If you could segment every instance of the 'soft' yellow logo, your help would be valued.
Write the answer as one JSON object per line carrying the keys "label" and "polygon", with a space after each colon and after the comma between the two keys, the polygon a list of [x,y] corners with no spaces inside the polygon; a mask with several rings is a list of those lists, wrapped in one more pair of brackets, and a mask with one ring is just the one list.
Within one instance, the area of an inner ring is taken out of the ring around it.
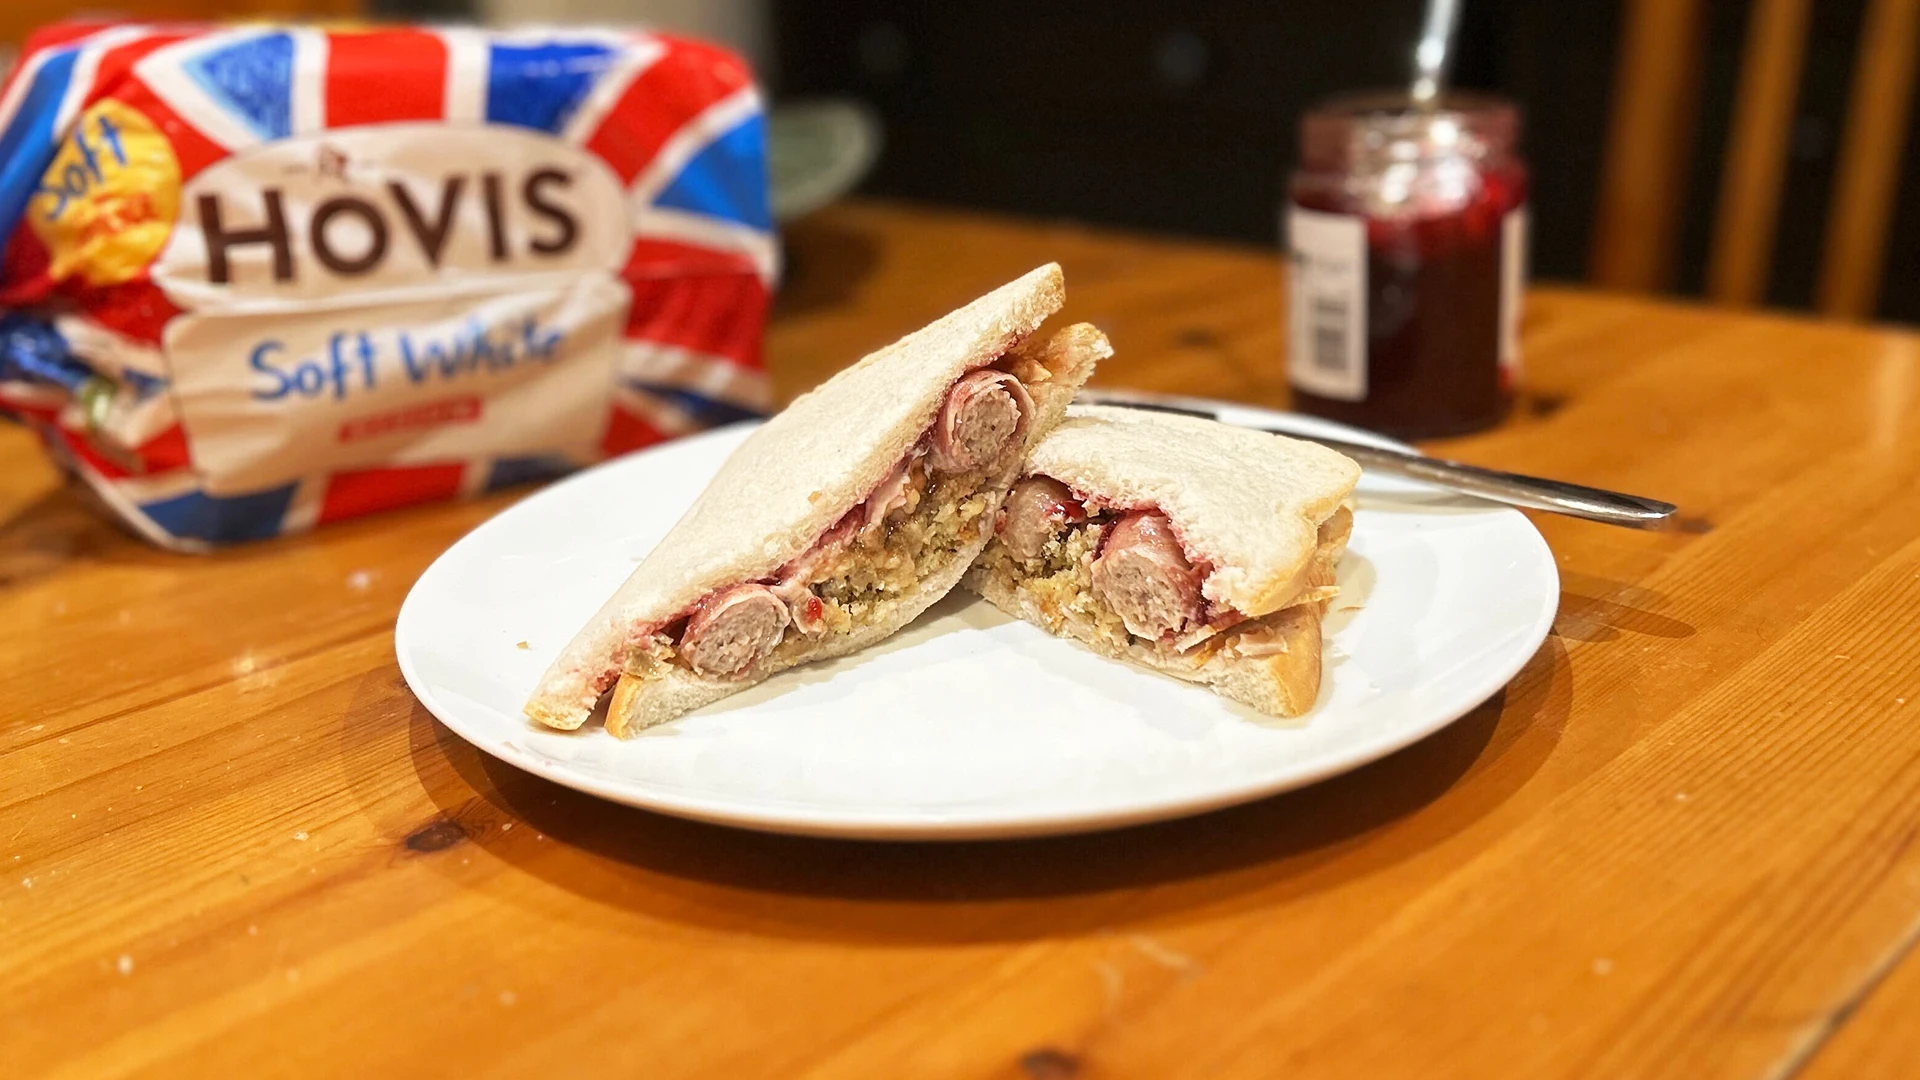
{"label": "'soft' yellow logo", "polygon": [[57,281],[78,275],[92,285],[111,285],[131,280],[150,264],[166,244],[178,212],[180,173],[171,145],[144,114],[114,99],[105,99],[86,109],[46,170],[28,205],[28,219],[51,255],[50,275]]}

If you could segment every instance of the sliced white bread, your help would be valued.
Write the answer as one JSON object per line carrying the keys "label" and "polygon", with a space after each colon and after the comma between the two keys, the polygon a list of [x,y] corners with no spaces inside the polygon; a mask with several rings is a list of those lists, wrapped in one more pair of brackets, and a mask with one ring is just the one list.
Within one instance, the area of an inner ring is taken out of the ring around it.
{"label": "sliced white bread", "polygon": [[1318,530],[1350,494],[1360,475],[1360,467],[1346,456],[1316,444],[1202,419],[1137,409],[1076,404],[1053,432],[1035,444],[1023,473],[1055,478],[1078,492],[1120,507],[1154,507],[1166,514],[1186,550],[1214,565],[1202,589],[1206,598],[1251,616],[1277,610],[1302,589],[1300,577],[1320,545]]}
{"label": "sliced white bread", "polygon": [[[848,635],[829,635],[803,656],[784,663],[773,659],[757,670],[751,680],[708,677],[682,667],[669,667],[643,685],[626,679],[618,685],[634,691],[626,695],[617,690],[606,715],[607,730],[621,738],[721,699],[786,668],[853,653],[889,637],[950,591],[990,540],[991,529],[981,529],[977,539],[961,548],[943,568],[919,582],[887,620],[858,628]],[[1028,388],[1035,404],[1034,431],[1040,434],[1056,425],[1096,362],[1111,353],[1104,336],[1090,324],[1074,324],[1040,343],[1029,340],[1010,352],[1012,370]],[[991,521],[1018,470],[1016,457],[1011,468],[993,482],[994,495],[984,520]]]}
{"label": "sliced white bread", "polygon": [[[1008,355],[1008,367],[1025,382],[1036,407],[1026,447],[1055,426],[1073,394],[1107,350],[1105,338],[1089,326],[1070,327],[1047,342],[1022,344],[1063,302],[1064,283],[1059,266],[1049,263],[844,369],[761,426],[730,457],[698,500],[550,666],[524,709],[531,719],[566,730],[580,726],[618,674],[627,652],[648,634],[719,588],[765,578],[806,550],[873,490],[929,429],[956,379]],[[676,670],[631,697],[613,727],[627,729],[670,717],[761,680],[779,667],[764,664],[746,678],[714,679]],[[926,581],[895,621],[833,638],[796,663],[844,653],[885,637],[947,591],[978,551],[975,547],[946,572]],[[999,502],[1018,467],[1017,460],[989,484]]]}
{"label": "sliced white bread", "polygon": [[[1020,587],[1017,581],[976,567],[964,580],[966,586],[1008,614],[1075,641],[1111,659],[1126,661],[1199,685],[1272,716],[1296,717],[1310,709],[1318,696],[1322,674],[1322,622],[1328,601],[1318,599],[1282,608],[1261,618],[1261,638],[1268,649],[1261,655],[1243,655],[1230,649],[1197,649],[1193,655],[1166,656],[1147,643],[1126,644],[1098,632],[1091,623],[1069,616]],[[1326,541],[1317,548],[1302,582],[1307,590],[1331,586],[1351,529],[1351,515],[1337,511],[1327,524]]]}
{"label": "sliced white bread", "polygon": [[[1008,613],[1086,645],[1099,653],[1207,686],[1222,695],[1278,717],[1296,716],[1313,706],[1321,680],[1321,625],[1328,593],[1351,532],[1352,516],[1345,506],[1361,471],[1350,459],[1317,445],[1200,419],[1124,408],[1073,406],[1064,421],[1035,446],[1022,473],[1054,478],[1099,506],[1111,509],[1155,509],[1165,514],[1189,556],[1212,567],[1202,586],[1203,596],[1257,620],[1182,653],[1108,630],[1052,593],[1032,591],[989,552],[964,579],[965,585]],[[1257,640],[1258,648],[1243,650],[1235,642]]]}

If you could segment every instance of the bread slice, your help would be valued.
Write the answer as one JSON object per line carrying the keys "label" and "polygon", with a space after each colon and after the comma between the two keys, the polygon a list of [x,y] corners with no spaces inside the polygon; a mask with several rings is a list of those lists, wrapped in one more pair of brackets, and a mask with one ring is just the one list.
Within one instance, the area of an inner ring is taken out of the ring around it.
{"label": "bread slice", "polygon": [[949,556],[933,560],[910,586],[888,594],[884,611],[858,625],[788,643],[747,671],[723,678],[702,675],[685,665],[640,663],[635,658],[704,599],[735,584],[765,581],[813,550],[830,528],[842,522],[923,446],[951,388],[967,373],[990,366],[1018,377],[1033,400],[1023,451],[976,480],[977,514],[990,523],[1028,448],[1059,421],[1068,402],[1109,348],[1097,329],[1078,324],[1040,342],[1031,336],[1063,303],[1064,285],[1060,267],[1049,263],[844,369],[761,426],[729,458],[697,501],[551,665],[524,709],[529,717],[551,727],[577,729],[624,671],[637,668],[609,711],[608,728],[621,736],[738,691],[792,665],[847,653],[890,635],[951,588],[990,536],[988,528],[973,529]]}
{"label": "bread slice", "polygon": [[[1201,685],[1274,716],[1295,717],[1310,708],[1318,695],[1321,673],[1321,624],[1353,523],[1347,503],[1360,470],[1351,460],[1316,445],[1203,420],[1117,408],[1074,406],[1065,421],[1035,447],[1023,472],[1062,481],[1095,514],[1090,522],[1062,522],[1043,559],[1021,559],[996,538],[966,575],[965,584],[1004,611],[1105,654]],[[1206,574],[1201,584],[1209,618],[1198,631],[1151,640],[1132,634],[1092,587],[1091,567],[1103,541],[1105,519],[1129,510],[1155,510],[1165,515],[1192,563]]]}
{"label": "bread slice", "polygon": [[1298,575],[1316,553],[1318,528],[1348,496],[1360,476],[1360,466],[1336,451],[1311,443],[1193,417],[1118,407],[1080,405],[1032,452],[1025,473],[1052,477],[1079,491],[1121,507],[1158,507],[1168,516],[1184,546],[1216,567],[1203,586],[1206,599],[1248,614],[1272,612],[1301,589]]}

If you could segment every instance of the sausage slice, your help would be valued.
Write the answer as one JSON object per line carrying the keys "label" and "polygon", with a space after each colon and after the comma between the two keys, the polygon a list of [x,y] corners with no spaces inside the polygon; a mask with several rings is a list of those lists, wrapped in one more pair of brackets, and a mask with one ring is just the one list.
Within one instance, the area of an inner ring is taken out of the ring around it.
{"label": "sausage slice", "polygon": [[1165,516],[1159,513],[1135,511],[1124,516],[1115,524],[1102,552],[1091,568],[1092,590],[1120,616],[1130,633],[1155,640],[1198,617],[1201,609],[1201,575],[1187,559]]}
{"label": "sausage slice", "polygon": [[1032,476],[1021,480],[1010,490],[997,523],[997,535],[1011,553],[1021,559],[1036,559],[1064,522],[1084,520],[1085,511],[1065,484],[1044,476]]}
{"label": "sausage slice", "polygon": [[772,651],[790,620],[787,604],[765,585],[747,584],[729,588],[706,599],[691,616],[680,642],[679,651],[696,673],[712,676],[735,675]]}
{"label": "sausage slice", "polygon": [[1025,432],[1033,409],[1033,402],[1019,379],[1008,373],[984,368],[961,378],[950,391],[934,428],[933,455],[935,465],[946,472],[959,472],[1000,462]]}

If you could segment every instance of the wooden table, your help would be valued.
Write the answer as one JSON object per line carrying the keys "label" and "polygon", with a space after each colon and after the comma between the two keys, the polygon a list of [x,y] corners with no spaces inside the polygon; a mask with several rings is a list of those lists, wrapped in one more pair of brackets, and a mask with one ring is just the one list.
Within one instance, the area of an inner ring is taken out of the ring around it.
{"label": "wooden table", "polygon": [[[513,498],[402,512],[202,559],[159,553],[99,522],[64,490],[18,430],[0,437],[0,1073],[253,1075],[257,1072],[819,1077],[1920,1076],[1920,604],[1920,337],[1554,289],[1537,292],[1526,322],[1528,399],[1509,426],[1446,447],[1461,457],[1671,498],[1686,508],[1684,529],[1656,535],[1543,518],[1566,588],[1554,635],[1506,692],[1437,736],[1352,775],[1247,807],[1120,833],[1028,842],[876,845],[771,837],[682,822],[583,797],[487,759],[438,726],[403,686],[392,656],[391,622],[412,580],[452,541]],[[1072,316],[1102,324],[1119,350],[1098,381],[1283,403],[1279,262],[1272,253],[868,204],[827,212],[792,230],[792,275],[769,344],[783,394],[1048,257],[1066,265]]]}

